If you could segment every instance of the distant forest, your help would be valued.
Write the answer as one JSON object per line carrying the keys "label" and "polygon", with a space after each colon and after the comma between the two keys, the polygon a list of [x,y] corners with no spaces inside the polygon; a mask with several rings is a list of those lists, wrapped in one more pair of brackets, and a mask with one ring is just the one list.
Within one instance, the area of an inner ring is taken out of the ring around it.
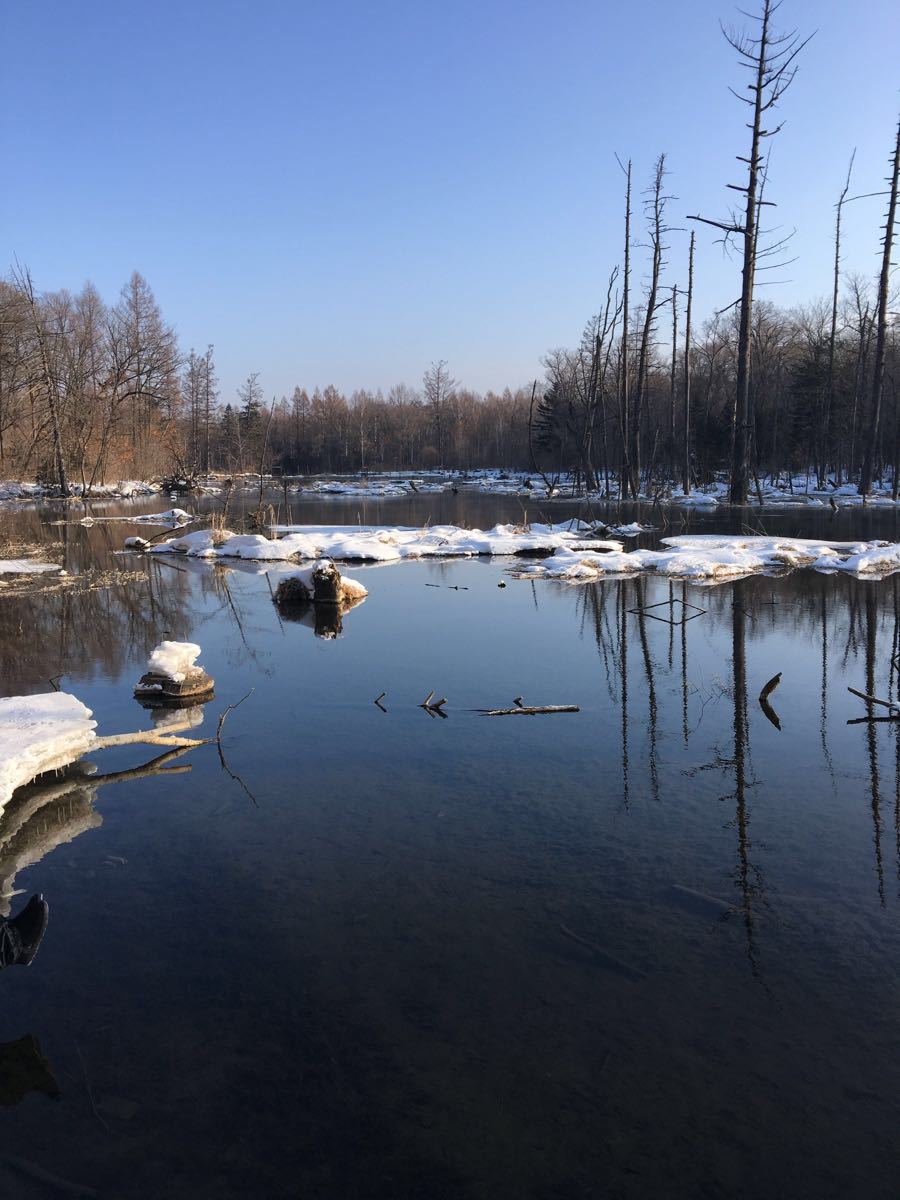
{"label": "distant forest", "polygon": [[[690,221],[715,228],[741,264],[740,294],[729,308],[701,319],[693,310],[694,282],[703,268],[693,235],[679,234],[679,269],[675,274],[667,213],[665,154],[640,181],[629,162],[622,162],[623,202],[622,257],[599,287],[598,312],[588,320],[574,349],[554,349],[545,355],[543,378],[482,396],[455,380],[446,361],[429,364],[418,387],[399,384],[388,392],[295,387],[291,395],[273,399],[264,392],[261,373],[251,372],[233,396],[220,395],[213,347],[184,352],[142,275],[135,272],[111,306],[88,284],[79,294],[38,291],[27,268],[17,266],[0,286],[0,477],[37,478],[67,490],[127,478],[230,472],[333,473],[367,470],[508,467],[544,473],[574,472],[586,489],[637,494],[676,484],[687,490],[726,471],[733,501],[743,502],[759,478],[809,471],[819,484],[857,481],[865,494],[878,479],[900,482],[900,420],[897,304],[891,274],[897,210],[900,123],[890,151],[887,181],[853,181],[851,156],[842,193],[835,196],[834,243],[821,249],[833,284],[827,297],[787,310],[757,299],[757,276],[790,256],[786,239],[768,236],[763,221],[770,191],[765,141],[778,133],[777,120],[766,116],[791,84],[804,40],[771,30],[771,0],[763,1],[750,34],[726,33],[726,39],[753,81],[738,99],[750,105],[740,184],[727,184],[740,199],[724,219],[693,215]],[[872,280],[843,270],[840,226],[845,204],[877,195],[871,248],[881,247],[881,270]]]}

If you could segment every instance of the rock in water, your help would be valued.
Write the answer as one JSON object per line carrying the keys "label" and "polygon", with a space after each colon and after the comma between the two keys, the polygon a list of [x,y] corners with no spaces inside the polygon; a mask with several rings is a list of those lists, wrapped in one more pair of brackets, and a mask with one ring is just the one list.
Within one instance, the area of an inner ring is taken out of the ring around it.
{"label": "rock in water", "polygon": [[155,647],[148,661],[148,669],[135,686],[135,696],[145,703],[156,704],[176,704],[205,702],[213,697],[214,681],[196,661],[201,651],[195,643],[167,641],[162,642]]}

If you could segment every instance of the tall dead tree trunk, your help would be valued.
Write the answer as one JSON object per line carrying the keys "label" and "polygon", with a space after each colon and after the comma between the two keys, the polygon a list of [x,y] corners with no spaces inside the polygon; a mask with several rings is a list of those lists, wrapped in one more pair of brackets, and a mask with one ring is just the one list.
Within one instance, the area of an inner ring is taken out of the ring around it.
{"label": "tall dead tree trunk", "polygon": [[[840,253],[842,212],[849,188],[855,153],[854,149],[848,168],[847,177],[836,207],[834,272],[831,321],[829,339],[828,367],[823,422],[824,449],[822,470],[827,472],[828,458],[833,442],[832,431],[834,403],[834,375],[840,283]],[[841,470],[840,455],[836,454],[835,462],[836,484],[841,485]],[[819,486],[824,486],[825,479],[820,477]]]}
{"label": "tall dead tree trunk", "polygon": [[632,163],[629,159],[625,168],[626,180],[625,233],[623,287],[623,321],[620,366],[621,370],[620,389],[620,421],[622,436],[622,467],[620,473],[619,495],[621,499],[626,495],[631,475],[631,469],[629,459],[630,435],[629,424],[629,367],[628,346],[629,324],[630,259],[631,185]]}
{"label": "tall dead tree trunk", "polygon": [[[696,215],[689,217],[723,230],[726,238],[742,238],[742,286],[739,301],[739,324],[729,499],[732,504],[746,503],[750,473],[751,397],[750,383],[752,316],[755,279],[759,256],[758,240],[760,207],[771,203],[760,198],[765,178],[761,148],[763,140],[774,136],[782,128],[764,129],[762,123],[763,114],[773,109],[796,76],[795,60],[810,38],[801,41],[796,32],[784,35],[773,34],[770,23],[772,14],[780,5],[780,0],[763,0],[761,15],[755,18],[761,25],[759,36],[723,30],[725,38],[738,55],[740,64],[753,71],[753,82],[749,84],[750,98],[730,88],[733,95],[752,108],[750,157],[737,156],[747,167],[747,183],[739,185],[729,184],[729,188],[745,195],[743,221],[734,212],[729,221],[716,221]],[[778,249],[782,243],[778,243],[767,252]]]}
{"label": "tall dead tree trunk", "polygon": [[687,495],[691,487],[691,332],[695,237],[692,231],[690,241],[684,359],[684,427],[683,492]]}
{"label": "tall dead tree trunk", "polygon": [[883,243],[883,257],[879,283],[875,353],[871,392],[871,413],[870,434],[865,453],[862,467],[859,488],[861,494],[866,495],[870,490],[873,474],[874,460],[880,434],[881,406],[884,382],[885,354],[887,327],[889,279],[893,244],[898,192],[898,171],[900,167],[900,121],[898,121],[890,184],[890,190]]}
{"label": "tall dead tree trunk", "polygon": [[640,491],[641,481],[641,451],[640,440],[652,335],[656,316],[659,280],[662,264],[663,247],[662,242],[663,227],[662,222],[665,199],[662,193],[662,185],[665,173],[665,154],[658,157],[648,202],[651,248],[652,253],[650,282],[639,350],[635,387],[634,409],[631,428],[632,447],[630,454],[632,474],[632,493],[636,497]]}

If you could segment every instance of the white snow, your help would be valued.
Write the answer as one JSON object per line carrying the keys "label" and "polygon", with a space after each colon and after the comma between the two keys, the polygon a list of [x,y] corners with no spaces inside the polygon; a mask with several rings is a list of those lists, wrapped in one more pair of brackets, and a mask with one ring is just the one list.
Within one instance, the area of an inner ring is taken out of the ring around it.
{"label": "white snow", "polygon": [[[160,491],[160,485],[144,481],[122,480],[114,484],[95,484],[90,490],[90,497],[121,498],[153,494]],[[58,489],[50,485],[11,480],[0,480],[0,501],[13,500],[33,500],[58,495]],[[70,491],[73,496],[80,496],[84,490],[82,484],[70,483]]]}
{"label": "white snow", "polygon": [[655,527],[641,524],[640,522],[632,522],[632,523],[615,526],[610,526],[610,532],[620,537],[634,537],[646,532],[653,532]]}
{"label": "white snow", "polygon": [[430,557],[461,557],[481,555],[513,555],[544,552],[566,547],[599,550],[622,551],[622,542],[597,540],[589,536],[592,527],[583,522],[572,521],[561,524],[497,525],[490,530],[464,529],[453,525],[431,526],[426,528],[345,526],[274,526],[273,532],[284,535],[274,540],[258,535],[235,535],[226,531],[214,538],[211,530],[202,530],[153,545],[151,553],[183,552],[191,556],[234,558],[276,561],[304,561],[328,557],[343,561],[387,562]]}
{"label": "white snow", "polygon": [[57,564],[41,562],[29,559],[0,559],[0,574],[36,574],[50,572],[59,572],[63,569]]}
{"label": "white snow", "polygon": [[98,516],[89,516],[82,518],[79,524],[89,526],[99,522],[124,522],[140,524],[183,524],[194,520],[193,516],[180,508],[173,508],[160,513],[132,515]]}
{"label": "white snow", "polygon": [[558,550],[540,563],[524,565],[515,573],[522,577],[544,577],[578,581],[591,581],[606,575],[649,571],[674,577],[713,581],[766,571],[810,567],[819,571],[843,571],[869,577],[879,577],[900,570],[900,545],[881,542],[842,542],[756,536],[685,535],[662,539],[663,550],[637,550],[625,553],[596,554],[572,548]]}
{"label": "white snow", "polygon": [[191,673],[195,663],[201,652],[200,646],[193,643],[166,640],[158,644],[151,653],[148,662],[148,671],[167,677],[176,682],[182,682]]}
{"label": "white snow", "polygon": [[95,722],[89,709],[75,697],[65,692],[53,692],[32,696],[16,696],[0,699],[0,811],[4,808],[16,788],[47,771],[58,769],[79,758],[90,749],[95,739]]}

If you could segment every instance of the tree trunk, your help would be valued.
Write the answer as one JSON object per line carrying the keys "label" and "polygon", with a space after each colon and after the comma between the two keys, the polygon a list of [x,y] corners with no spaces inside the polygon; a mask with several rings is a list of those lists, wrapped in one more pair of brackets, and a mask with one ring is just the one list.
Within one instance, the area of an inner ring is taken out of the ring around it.
{"label": "tree trunk", "polygon": [[879,441],[881,417],[881,405],[883,392],[887,325],[889,280],[897,203],[898,183],[898,170],[900,166],[900,121],[898,121],[896,141],[892,165],[891,184],[883,244],[883,258],[879,284],[875,356],[871,392],[871,416],[870,435],[865,454],[860,478],[859,491],[865,496],[870,490],[873,472],[874,458]]}

